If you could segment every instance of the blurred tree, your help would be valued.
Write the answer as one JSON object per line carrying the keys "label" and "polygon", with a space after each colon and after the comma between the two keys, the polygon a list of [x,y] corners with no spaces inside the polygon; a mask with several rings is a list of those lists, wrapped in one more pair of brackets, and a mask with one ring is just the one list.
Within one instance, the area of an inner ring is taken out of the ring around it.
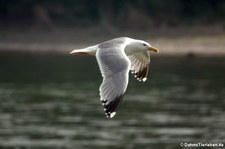
{"label": "blurred tree", "polygon": [[97,23],[105,25],[113,25],[117,26],[130,25],[136,26],[140,25],[139,21],[143,21],[147,24],[164,25],[162,24],[173,25],[181,22],[185,23],[192,22],[206,22],[219,21],[224,22],[225,18],[225,0],[172,0],[168,1],[160,0],[108,0],[109,1],[101,0],[0,0],[0,25],[8,25],[22,24],[44,24],[48,26],[57,25],[69,25],[67,24],[76,25],[88,25],[93,23]]}

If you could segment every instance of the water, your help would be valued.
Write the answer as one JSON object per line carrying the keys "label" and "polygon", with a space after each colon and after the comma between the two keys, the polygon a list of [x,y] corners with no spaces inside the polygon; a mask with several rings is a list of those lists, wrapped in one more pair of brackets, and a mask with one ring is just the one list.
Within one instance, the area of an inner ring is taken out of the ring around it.
{"label": "water", "polygon": [[5,53],[1,52],[0,58],[0,148],[7,149],[95,149],[103,148],[114,149],[124,148],[129,149],[147,149],[152,148],[159,149],[164,148],[168,149],[175,148],[181,148],[179,143],[225,143],[225,58],[201,57],[153,57],[152,60],[149,78],[146,83],[141,83],[137,81],[130,75],[130,83],[123,102],[115,118],[111,119],[106,119],[99,98],[98,88],[101,82],[101,78],[97,63],[94,57],[76,57],[68,55],[35,54],[23,53]]}

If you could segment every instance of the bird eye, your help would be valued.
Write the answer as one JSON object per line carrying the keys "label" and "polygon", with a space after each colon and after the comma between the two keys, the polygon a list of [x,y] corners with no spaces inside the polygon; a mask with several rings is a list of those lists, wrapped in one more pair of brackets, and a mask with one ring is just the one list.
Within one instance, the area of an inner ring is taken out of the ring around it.
{"label": "bird eye", "polygon": [[143,46],[147,46],[144,42],[143,45]]}

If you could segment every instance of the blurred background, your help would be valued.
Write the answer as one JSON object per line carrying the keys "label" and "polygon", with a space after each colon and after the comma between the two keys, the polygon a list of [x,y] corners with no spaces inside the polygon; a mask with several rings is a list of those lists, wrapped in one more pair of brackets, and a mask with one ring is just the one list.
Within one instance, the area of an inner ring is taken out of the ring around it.
{"label": "blurred background", "polygon": [[[225,0],[173,0],[169,1],[157,0],[115,0],[111,1],[97,0],[32,0],[0,0],[0,148],[7,149],[95,149],[99,148],[118,149],[122,148],[129,149],[149,149],[153,148],[158,149],[164,148],[169,149],[186,148],[180,143],[224,143],[225,147],[225,69]],[[130,82],[123,102],[115,118],[111,119],[105,118],[102,106],[100,102],[98,89],[102,80],[100,72],[95,58],[90,56],[81,57],[68,55],[73,49],[86,47],[118,36],[125,36],[145,40],[159,49],[160,53],[151,55],[151,62],[149,78],[145,83],[138,82],[130,74]]]}
{"label": "blurred background", "polygon": [[[194,53],[204,54],[206,50],[210,54],[219,55],[224,52],[225,8],[225,4],[224,0],[201,0],[197,2],[193,0],[174,0],[166,2],[161,0],[144,0],[140,1],[134,0],[113,0],[109,1],[99,0],[53,0],[38,0],[34,1],[22,0],[19,1],[15,0],[5,1],[7,0],[0,0],[0,49],[11,50],[29,50],[40,51],[51,50],[59,52],[69,51],[74,48],[82,47],[120,36],[129,36],[135,38],[139,38],[147,41],[161,49],[161,54],[170,54],[170,52],[179,54]],[[189,47],[185,46],[187,43]]]}

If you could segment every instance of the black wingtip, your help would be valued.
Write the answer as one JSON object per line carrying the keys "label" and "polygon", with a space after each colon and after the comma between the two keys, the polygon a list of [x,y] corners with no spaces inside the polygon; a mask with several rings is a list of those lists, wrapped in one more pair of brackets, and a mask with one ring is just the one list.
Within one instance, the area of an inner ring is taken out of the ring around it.
{"label": "black wingtip", "polygon": [[136,77],[138,81],[143,81],[144,83],[147,79],[147,78],[149,67],[148,66],[144,68],[138,72],[135,73],[135,79]]}
{"label": "black wingtip", "polygon": [[115,116],[116,112],[116,111],[118,108],[123,99],[124,95],[124,94],[117,96],[116,98],[109,103],[107,105],[107,101],[109,100],[102,101],[102,106],[103,104],[105,114],[107,118],[111,118]]}

